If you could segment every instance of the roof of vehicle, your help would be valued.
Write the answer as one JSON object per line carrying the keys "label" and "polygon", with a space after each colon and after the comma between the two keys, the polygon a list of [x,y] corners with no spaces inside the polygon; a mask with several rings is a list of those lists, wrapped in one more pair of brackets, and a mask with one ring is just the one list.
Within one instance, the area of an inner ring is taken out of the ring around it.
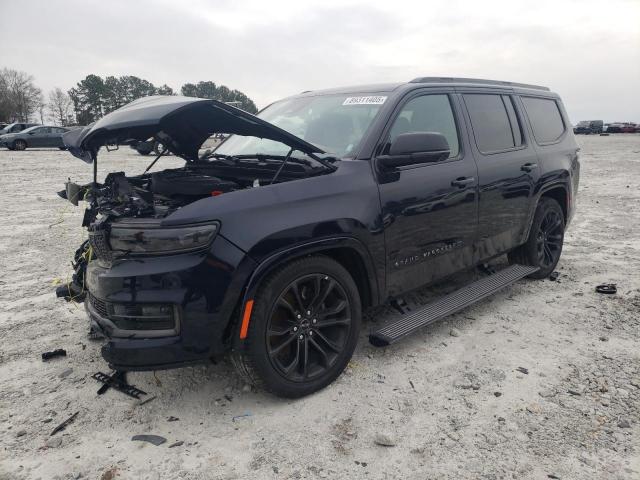
{"label": "roof of vehicle", "polygon": [[354,86],[342,87],[301,92],[298,96],[309,96],[335,94],[364,93],[372,93],[391,92],[397,90],[404,90],[413,88],[419,85],[458,87],[463,87],[504,88],[511,89],[520,93],[527,93],[534,94],[541,93],[550,94],[552,93],[548,87],[507,81],[454,77],[418,77],[407,82],[358,85]]}

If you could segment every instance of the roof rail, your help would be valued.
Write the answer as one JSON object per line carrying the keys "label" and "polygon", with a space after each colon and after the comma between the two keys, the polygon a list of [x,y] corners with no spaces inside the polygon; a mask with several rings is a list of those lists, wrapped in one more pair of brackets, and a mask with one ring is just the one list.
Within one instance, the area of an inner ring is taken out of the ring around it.
{"label": "roof rail", "polygon": [[467,83],[472,84],[495,85],[501,86],[516,87],[548,91],[551,90],[547,87],[535,85],[512,82],[470,78],[446,77],[419,77],[410,81],[409,83]]}

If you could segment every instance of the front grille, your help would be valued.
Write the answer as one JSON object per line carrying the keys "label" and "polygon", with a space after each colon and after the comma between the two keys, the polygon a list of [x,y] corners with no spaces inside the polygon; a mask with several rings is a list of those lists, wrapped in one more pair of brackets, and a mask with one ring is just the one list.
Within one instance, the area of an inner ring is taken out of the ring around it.
{"label": "front grille", "polygon": [[99,230],[89,232],[89,241],[94,253],[99,260],[110,263],[112,259],[112,252],[108,243],[107,236],[107,232],[103,229]]}
{"label": "front grille", "polygon": [[88,298],[90,303],[92,307],[100,316],[104,318],[108,318],[108,314],[107,307],[105,302],[95,297],[89,292]]}

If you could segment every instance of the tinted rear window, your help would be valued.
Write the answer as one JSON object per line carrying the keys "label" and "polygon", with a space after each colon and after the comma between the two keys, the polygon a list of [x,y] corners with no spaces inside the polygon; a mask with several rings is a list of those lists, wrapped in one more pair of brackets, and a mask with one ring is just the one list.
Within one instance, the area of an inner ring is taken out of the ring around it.
{"label": "tinted rear window", "polygon": [[521,97],[524,105],[537,143],[542,144],[555,142],[562,136],[565,130],[565,126],[557,103],[553,99],[548,99],[529,97]]}
{"label": "tinted rear window", "polygon": [[[510,149],[521,144],[521,136],[515,141],[508,112],[503,99],[503,96],[495,94],[464,94],[464,100],[471,119],[472,127],[478,148],[481,152],[486,153],[500,151]],[[507,102],[511,100],[506,96]]]}

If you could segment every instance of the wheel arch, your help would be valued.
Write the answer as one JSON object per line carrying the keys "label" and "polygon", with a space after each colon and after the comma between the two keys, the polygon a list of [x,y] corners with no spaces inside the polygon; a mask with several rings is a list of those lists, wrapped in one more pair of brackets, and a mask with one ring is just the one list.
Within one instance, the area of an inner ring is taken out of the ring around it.
{"label": "wheel arch", "polygon": [[535,214],[541,199],[544,198],[551,198],[555,200],[560,204],[563,214],[565,223],[567,222],[569,211],[569,207],[570,189],[568,184],[564,182],[557,182],[555,183],[543,186],[538,193],[530,211],[525,231],[523,233],[521,243],[524,243],[528,237]]}
{"label": "wheel arch", "polygon": [[359,291],[361,302],[363,308],[379,303],[379,286],[372,258],[367,248],[357,239],[350,237],[335,237],[297,245],[278,252],[264,259],[254,270],[241,294],[234,312],[227,326],[226,337],[231,339],[232,348],[238,348],[243,343],[239,336],[243,316],[248,302],[253,299],[261,283],[269,274],[292,261],[306,256],[317,255],[324,255],[333,259],[343,266],[351,275]]}
{"label": "wheel arch", "polygon": [[563,212],[564,221],[566,222],[568,217],[568,199],[569,193],[568,186],[564,184],[554,186],[550,187],[541,192],[538,202],[539,203],[540,199],[546,197],[551,198],[557,201],[561,208]]}

